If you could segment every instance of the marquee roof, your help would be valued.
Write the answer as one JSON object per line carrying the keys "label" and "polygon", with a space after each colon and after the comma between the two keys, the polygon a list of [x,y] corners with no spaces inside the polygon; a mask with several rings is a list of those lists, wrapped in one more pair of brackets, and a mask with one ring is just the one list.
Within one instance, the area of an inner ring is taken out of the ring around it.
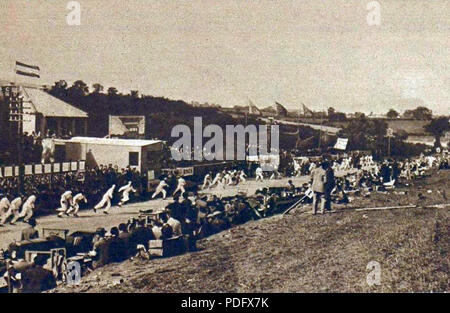
{"label": "marquee roof", "polygon": [[160,140],[152,140],[130,139],[122,139],[108,138],[86,137],[74,137],[69,140],[63,140],[64,142],[75,143],[94,144],[107,145],[126,146],[130,146],[141,147],[151,145],[160,144],[163,142]]}
{"label": "marquee roof", "polygon": [[23,87],[24,96],[26,101],[31,101],[31,110],[36,113],[40,113],[47,117],[62,117],[83,118],[87,118],[89,114],[53,96],[42,90],[38,89]]}

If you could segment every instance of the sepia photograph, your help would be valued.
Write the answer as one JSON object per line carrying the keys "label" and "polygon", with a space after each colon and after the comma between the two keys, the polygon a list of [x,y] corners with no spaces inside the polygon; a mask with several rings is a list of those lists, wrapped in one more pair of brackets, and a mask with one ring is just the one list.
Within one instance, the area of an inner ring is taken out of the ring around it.
{"label": "sepia photograph", "polygon": [[96,294],[123,294],[172,295],[164,300],[173,311],[276,310],[289,295],[324,294],[450,293],[450,0],[442,0],[98,0],[0,0],[0,293]]}

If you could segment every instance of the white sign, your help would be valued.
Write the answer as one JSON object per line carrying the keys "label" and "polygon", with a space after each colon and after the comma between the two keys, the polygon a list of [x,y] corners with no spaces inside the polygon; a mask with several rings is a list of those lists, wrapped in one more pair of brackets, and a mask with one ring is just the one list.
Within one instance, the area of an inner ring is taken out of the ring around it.
{"label": "white sign", "polygon": [[348,138],[338,138],[336,143],[334,147],[334,149],[342,150],[346,150],[346,149],[348,142]]}

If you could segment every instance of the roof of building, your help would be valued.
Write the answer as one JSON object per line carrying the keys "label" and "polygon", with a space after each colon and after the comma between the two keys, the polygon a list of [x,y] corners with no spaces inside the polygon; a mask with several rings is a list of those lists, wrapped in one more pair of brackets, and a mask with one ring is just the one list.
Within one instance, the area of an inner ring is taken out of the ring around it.
{"label": "roof of building", "polygon": [[32,110],[38,113],[40,113],[47,117],[66,117],[87,118],[89,114],[53,96],[42,90],[38,89],[23,87],[24,94],[32,104]]}
{"label": "roof of building", "polygon": [[108,138],[86,137],[74,137],[68,140],[62,140],[60,141],[67,142],[81,143],[90,144],[111,145],[124,146],[135,146],[139,147],[158,144],[163,142],[160,140],[152,140],[130,139],[122,139]]}

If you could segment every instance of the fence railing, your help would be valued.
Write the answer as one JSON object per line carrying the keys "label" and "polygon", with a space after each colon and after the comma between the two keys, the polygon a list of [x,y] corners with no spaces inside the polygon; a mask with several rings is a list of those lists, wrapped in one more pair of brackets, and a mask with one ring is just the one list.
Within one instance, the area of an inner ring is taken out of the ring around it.
{"label": "fence railing", "polygon": [[[44,164],[30,164],[24,165],[24,176],[42,175],[49,174],[58,174],[72,172],[85,172],[85,163],[84,159],[79,161],[67,162],[63,162]],[[18,177],[20,174],[20,166],[0,166],[0,178],[5,178]]]}

